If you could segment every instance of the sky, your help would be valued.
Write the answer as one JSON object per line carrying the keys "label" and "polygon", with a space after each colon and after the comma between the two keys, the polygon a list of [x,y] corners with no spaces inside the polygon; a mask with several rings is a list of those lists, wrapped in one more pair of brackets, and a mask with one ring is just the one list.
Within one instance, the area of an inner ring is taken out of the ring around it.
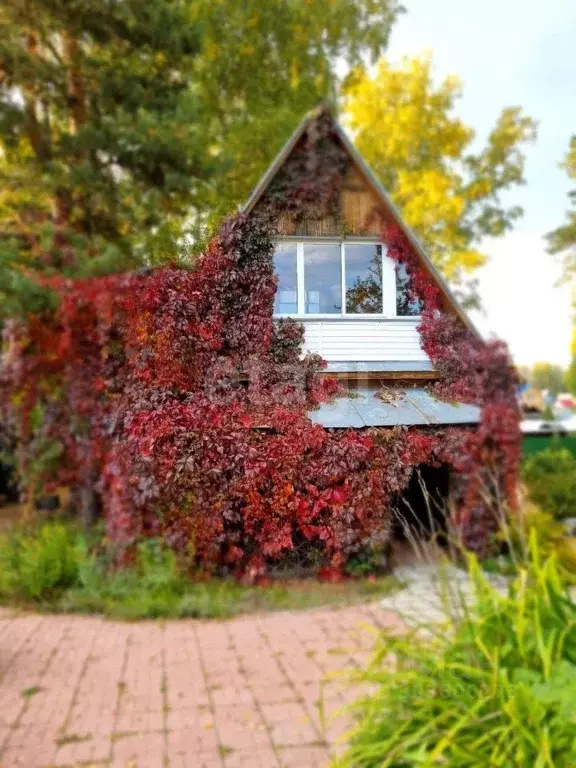
{"label": "sky", "polygon": [[408,12],[401,17],[392,33],[388,55],[394,61],[426,51],[432,52],[436,77],[455,74],[463,80],[463,96],[457,109],[459,116],[476,130],[480,142],[489,132],[504,106],[520,106],[539,123],[538,140],[526,148],[526,186],[516,188],[504,198],[505,203],[522,205],[525,213],[512,232],[501,238],[484,240],[480,248],[491,257],[489,263],[476,273],[485,313],[473,315],[473,320],[485,336],[496,335],[507,341],[517,363],[530,365],[541,360],[567,365],[570,358],[571,319],[571,298],[569,285],[557,286],[561,270],[554,257],[546,253],[543,235],[563,223],[568,204],[569,178],[558,166],[567,151],[570,137],[576,130],[576,0],[402,0]]}

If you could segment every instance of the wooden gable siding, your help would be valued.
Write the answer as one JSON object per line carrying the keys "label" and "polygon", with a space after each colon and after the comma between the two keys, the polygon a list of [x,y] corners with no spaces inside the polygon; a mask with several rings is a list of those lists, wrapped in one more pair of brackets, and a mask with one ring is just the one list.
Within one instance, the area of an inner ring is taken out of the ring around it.
{"label": "wooden gable siding", "polygon": [[438,286],[440,293],[439,303],[442,310],[458,319],[480,341],[481,336],[462,308],[414,235],[402,220],[400,213],[325,105],[321,106],[304,118],[257,185],[243,209],[247,214],[262,208],[270,210],[267,198],[269,191],[274,197],[281,193],[281,187],[274,189],[276,180],[287,170],[294,159],[302,172],[308,162],[311,174],[315,174],[314,159],[310,163],[310,157],[297,157],[311,137],[318,137],[319,129],[323,136],[323,141],[332,142],[332,148],[336,150],[331,159],[332,166],[341,177],[333,183],[340,185],[338,209],[322,216],[318,209],[314,211],[314,200],[310,204],[310,216],[295,216],[290,212],[291,204],[287,201],[287,210],[277,216],[275,223],[276,234],[280,237],[349,239],[358,238],[380,238],[384,230],[391,225],[404,233],[408,246],[416,256],[432,283]]}
{"label": "wooden gable siding", "polygon": [[340,194],[340,209],[336,216],[328,215],[321,218],[294,218],[286,214],[279,216],[278,225],[278,236],[329,237],[370,237],[379,238],[386,221],[381,203],[375,193],[366,182],[358,169],[352,164],[342,180],[342,186]]}

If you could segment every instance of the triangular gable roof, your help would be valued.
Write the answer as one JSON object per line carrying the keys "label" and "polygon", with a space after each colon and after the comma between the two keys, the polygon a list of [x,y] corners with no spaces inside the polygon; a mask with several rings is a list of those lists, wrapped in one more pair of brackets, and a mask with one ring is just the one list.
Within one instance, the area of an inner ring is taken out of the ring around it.
{"label": "triangular gable roof", "polygon": [[482,339],[480,334],[453,294],[445,280],[430,259],[416,236],[404,222],[399,211],[380,182],[329,110],[324,105],[313,110],[305,116],[259,181],[243,208],[243,212],[250,213],[259,201],[280,169],[293,151],[311,123],[322,112],[327,112],[332,122],[333,131],[348,154],[350,158],[391,218],[403,233],[428,272],[430,277],[440,288],[446,303],[477,338]]}

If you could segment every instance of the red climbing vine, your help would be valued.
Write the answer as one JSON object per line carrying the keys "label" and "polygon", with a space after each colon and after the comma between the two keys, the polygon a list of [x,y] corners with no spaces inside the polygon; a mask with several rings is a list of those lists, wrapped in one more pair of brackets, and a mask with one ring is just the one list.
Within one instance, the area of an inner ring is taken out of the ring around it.
{"label": "red climbing vine", "polygon": [[[442,450],[445,462],[457,469],[459,490],[455,524],[460,531],[465,544],[471,548],[481,551],[489,545],[490,537],[506,507],[516,505],[516,488],[521,456],[521,435],[519,425],[519,411],[516,394],[519,380],[505,344],[501,340],[484,341],[471,331],[461,319],[442,310],[442,298],[439,286],[430,280],[429,273],[402,232],[396,227],[389,227],[383,234],[383,240],[388,243],[388,254],[399,264],[403,264],[410,276],[411,300],[420,300],[423,307],[419,329],[422,346],[440,377],[431,387],[436,396],[447,401],[477,404],[481,409],[481,420],[477,429],[465,432],[464,439],[457,439],[453,449],[446,449],[451,443],[447,440]],[[454,435],[454,430],[445,430],[446,437]]]}
{"label": "red climbing vine", "polygon": [[88,519],[101,510],[106,520],[108,542],[119,560],[129,556],[133,544],[144,536],[159,536],[197,565],[256,578],[270,566],[301,552],[338,568],[367,541],[384,539],[390,527],[390,501],[406,488],[415,466],[446,463],[458,470],[458,523],[468,545],[481,550],[494,526],[494,493],[513,500],[519,446],[514,373],[503,345],[478,341],[457,319],[442,312],[439,292],[398,232],[384,233],[391,255],[406,266],[414,293],[425,305],[420,328],[423,346],[441,376],[433,388],[438,397],[481,404],[482,421],[478,430],[399,428],[330,432],[312,423],[305,412],[338,393],[338,381],[319,374],[325,364],[316,356],[300,357],[304,329],[293,321],[274,322],[273,231],[283,201],[288,200],[291,211],[309,211],[310,201],[324,212],[335,205],[344,159],[319,150],[329,144],[329,124],[320,115],[283,183],[272,190],[262,215],[235,215],[226,221],[193,270],[166,268],[78,281],[54,280],[51,285],[61,298],[57,312],[6,326],[0,379],[3,395],[3,421],[17,435],[20,468],[28,494],[60,485],[71,486],[77,506]]}

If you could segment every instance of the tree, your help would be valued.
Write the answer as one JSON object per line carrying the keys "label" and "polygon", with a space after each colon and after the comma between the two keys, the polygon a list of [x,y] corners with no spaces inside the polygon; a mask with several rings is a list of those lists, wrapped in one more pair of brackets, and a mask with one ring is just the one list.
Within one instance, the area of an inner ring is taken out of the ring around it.
{"label": "tree", "polygon": [[10,0],[1,10],[0,75],[1,183],[0,214],[2,279],[5,292],[17,287],[29,270],[54,270],[76,274],[85,270],[96,272],[137,263],[166,236],[170,239],[191,202],[198,197],[215,166],[199,117],[201,102],[191,89],[187,71],[192,70],[202,47],[198,28],[191,23],[186,2],[133,0],[129,2],[96,4],[86,0]]}
{"label": "tree", "polygon": [[571,356],[571,362],[566,372],[565,379],[565,389],[569,392],[576,396],[576,328],[574,328],[572,333]]}
{"label": "tree", "polygon": [[366,59],[375,62],[385,49],[392,25],[401,9],[396,0],[293,0],[286,2],[211,0],[197,0],[197,14],[203,21],[202,31],[204,48],[196,73],[212,150],[216,155],[226,157],[227,167],[224,173],[215,177],[209,198],[194,211],[196,223],[217,222],[245,201],[272,160],[305,113],[322,102],[336,103],[340,85],[337,70],[343,66],[353,67]]}
{"label": "tree", "polygon": [[36,282],[30,280],[38,271],[93,274],[176,257],[183,232],[212,214],[226,213],[248,193],[280,134],[290,129],[301,113],[321,99],[336,93],[336,62],[343,59],[354,65],[365,55],[378,56],[385,46],[397,9],[395,0],[328,0],[267,3],[262,0],[134,0],[95,2],[88,0],[7,0],[0,11],[0,288],[5,310],[12,311],[21,303],[38,309]]}
{"label": "tree", "polygon": [[556,395],[563,390],[565,374],[561,366],[545,362],[539,362],[534,364],[531,374],[530,383],[538,389],[545,389],[549,390],[551,394]]}
{"label": "tree", "polygon": [[483,148],[474,155],[471,146],[475,138],[474,131],[453,113],[461,93],[461,85],[456,77],[447,77],[437,86],[434,81],[430,56],[405,59],[398,68],[381,58],[374,74],[363,68],[351,73],[344,91],[344,111],[358,148],[398,206],[406,222],[415,232],[435,262],[454,285],[461,287],[468,276],[487,259],[478,249],[477,244],[483,236],[501,236],[523,212],[518,206],[505,207],[500,198],[502,192],[523,182],[524,161],[522,145],[535,138],[535,123],[516,107],[503,109]]}
{"label": "tree", "polygon": [[[547,238],[550,252],[554,254],[564,254],[564,270],[566,278],[576,277],[576,188],[568,194],[573,208],[567,214],[567,219],[565,224],[547,234]],[[562,165],[571,180],[576,181],[576,134],[571,138],[569,151]]]}
{"label": "tree", "polygon": [[565,378],[565,389],[573,395],[576,396],[576,355],[574,355],[571,360],[570,364],[567,370]]}

